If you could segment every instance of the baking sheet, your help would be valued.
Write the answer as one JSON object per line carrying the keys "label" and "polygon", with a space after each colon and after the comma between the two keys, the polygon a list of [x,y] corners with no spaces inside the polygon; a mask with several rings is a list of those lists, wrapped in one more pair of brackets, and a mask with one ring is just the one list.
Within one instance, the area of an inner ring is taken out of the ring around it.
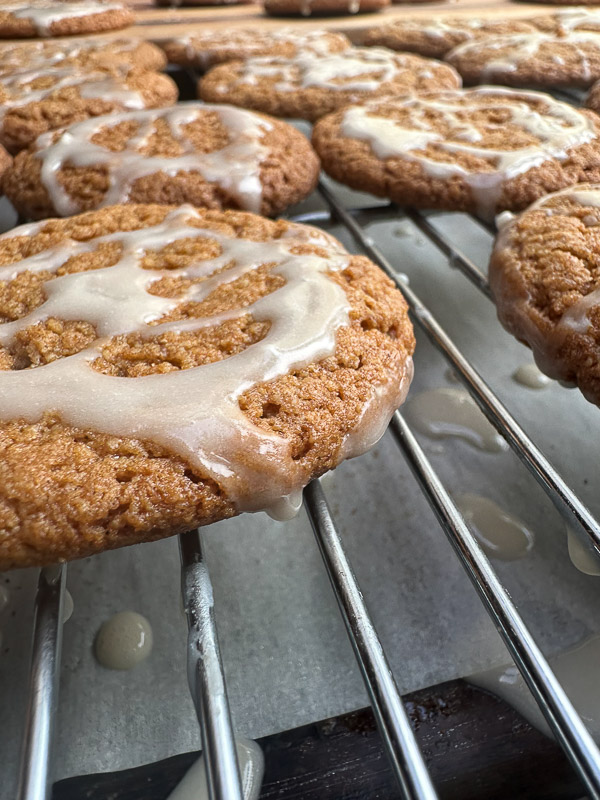
{"label": "baking sheet", "polygon": [[[119,770],[200,748],[199,734],[185,673],[186,630],[180,602],[177,541],[170,540],[109,553],[69,565],[68,584],[76,608],[65,630],[55,757],[55,779],[91,772]],[[213,525],[203,533],[215,594],[217,619],[235,728],[247,736],[258,737],[365,706],[368,701],[308,521],[303,512],[289,523],[277,523],[260,513]],[[389,434],[369,454],[345,464],[324,479],[329,501],[402,692],[411,691],[507,662],[507,653]],[[492,306],[400,213],[392,212],[388,221],[379,220],[367,226],[371,234],[502,399],[592,510],[600,512],[596,462],[598,412],[578,394],[554,385],[539,393],[516,384],[510,377],[517,365],[532,361],[529,352],[500,329]],[[536,545],[523,561],[494,563],[545,652],[553,653],[598,630],[600,615],[600,579],[581,574],[569,563],[564,523],[542,491],[511,452],[486,454],[459,440],[420,441],[451,492],[483,494],[518,516],[536,533]],[[0,798],[14,796],[26,693],[31,612],[36,573],[28,570],[0,576],[12,595],[1,624],[3,639],[0,662],[0,704],[3,735],[0,739]],[[109,615],[129,608],[147,615],[156,633],[154,651],[147,661],[129,673],[110,672],[95,663],[91,649],[97,628]],[[491,239],[478,224],[460,214],[431,217],[479,264],[486,265]],[[449,385],[447,365],[417,329],[416,377],[410,393]],[[372,198],[341,191],[347,205],[374,205]],[[327,228],[356,250],[344,231],[335,224]],[[300,210],[322,206],[314,196]]]}

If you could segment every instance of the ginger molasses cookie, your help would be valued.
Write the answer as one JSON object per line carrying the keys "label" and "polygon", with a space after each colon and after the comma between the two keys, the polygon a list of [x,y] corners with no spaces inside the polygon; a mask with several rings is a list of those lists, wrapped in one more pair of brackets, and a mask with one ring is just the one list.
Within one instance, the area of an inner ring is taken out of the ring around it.
{"label": "ginger molasses cookie", "polygon": [[154,44],[137,39],[96,39],[87,39],[48,41],[31,41],[11,43],[7,42],[0,43],[0,77],[17,72],[50,70],[56,68],[89,69],[120,64],[135,66],[142,69],[161,70],[166,66],[167,60],[163,51]]}
{"label": "ginger molasses cookie", "polygon": [[424,56],[441,58],[452,49],[463,42],[500,35],[523,33],[533,33],[537,30],[531,22],[517,19],[502,20],[467,17],[437,17],[431,18],[416,17],[401,18],[393,22],[370,28],[364,38],[364,45],[384,46],[394,50],[414,52]]}
{"label": "ginger molasses cookie", "polygon": [[292,58],[308,52],[313,52],[321,56],[342,51],[350,47],[350,41],[343,34],[319,30],[300,31],[286,28],[274,31],[249,30],[217,31],[202,31],[168,41],[162,45],[169,62],[182,66],[205,70],[214,65],[234,60],[242,60],[253,57],[275,57]]}
{"label": "ginger molasses cookie", "polygon": [[348,254],[339,242],[317,229],[284,221],[272,221],[245,212],[201,210],[188,206],[120,205],[65,219],[29,224],[0,236],[0,569],[55,562],[172,534],[243,512],[270,509],[281,516],[300,500],[299,490],[313,477],[368,449],[380,437],[396,407],[403,401],[412,375],[413,334],[403,296],[369,259]]}
{"label": "ginger molasses cookie", "polygon": [[100,32],[120,29],[132,24],[134,20],[134,13],[120,2],[100,2],[96,0],[26,0],[9,0],[0,4],[0,38],[23,38],[74,35]]}
{"label": "ginger molasses cookie", "polygon": [[485,83],[497,83],[510,86],[565,87],[587,87],[600,77],[600,34],[584,31],[575,31],[558,37],[542,34],[522,34],[498,37],[465,43],[451,50],[445,57],[460,73],[466,84]]}
{"label": "ginger molasses cookie", "polygon": [[584,8],[580,7],[562,9],[546,15],[537,15],[527,20],[530,23],[538,30],[544,33],[561,36],[576,30],[600,32],[600,10],[593,8]]}
{"label": "ginger molasses cookie", "polygon": [[109,69],[85,70],[75,70],[70,67],[10,74],[0,78],[0,141],[9,152],[17,152],[32,143],[41,134],[87,118],[122,110],[152,108],[170,105],[176,101],[178,92],[175,83],[166,75],[117,64]]}
{"label": "ginger molasses cookie", "polygon": [[492,87],[442,92],[418,98],[377,100],[341,110],[320,120],[313,130],[313,143],[328,174],[353,188],[390,199],[404,206],[467,211],[488,219],[502,209],[521,210],[543,194],[585,180],[600,180],[600,121],[592,112],[576,109],[545,94]]}
{"label": "ginger molasses cookie", "polygon": [[263,0],[265,12],[274,16],[296,16],[300,15],[305,17],[313,15],[345,15],[378,11],[390,5],[390,0]]}
{"label": "ginger molasses cookie", "polygon": [[222,64],[212,68],[199,83],[199,92],[202,99],[212,102],[224,102],[261,111],[276,116],[302,118],[312,121],[340,107],[375,96],[389,94],[404,95],[460,86],[460,79],[455,70],[442,63],[410,54],[401,54],[382,48],[350,48],[339,53],[324,56],[313,53],[307,53],[290,59],[276,58],[256,58]]}
{"label": "ginger molasses cookie", "polygon": [[156,203],[178,205],[183,203],[212,208],[235,208],[271,215],[279,214],[290,205],[303,199],[316,187],[320,163],[307,139],[295,128],[285,122],[234,107],[191,103],[158,110],[123,113],[89,119],[75,124],[62,131],[42,134],[31,148],[18,154],[14,168],[4,181],[3,188],[17,210],[27,218],[38,219],[56,215],[65,216],[117,203]]}
{"label": "ginger molasses cookie", "polygon": [[499,232],[490,261],[490,282],[500,321],[517,338],[531,347],[538,366],[552,378],[576,384],[590,402],[600,405],[600,184],[582,184],[545,196],[519,216],[503,215],[499,220]]}

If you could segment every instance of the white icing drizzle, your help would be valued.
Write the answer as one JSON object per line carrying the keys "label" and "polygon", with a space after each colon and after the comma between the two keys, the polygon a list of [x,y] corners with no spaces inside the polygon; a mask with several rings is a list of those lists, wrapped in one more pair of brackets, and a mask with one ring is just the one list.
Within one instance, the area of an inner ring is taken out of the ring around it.
{"label": "white icing drizzle", "polygon": [[[0,87],[9,95],[0,101],[0,121],[9,110],[42,100],[60,90],[69,87],[77,87],[81,96],[85,98],[96,98],[109,99],[116,102],[125,109],[131,110],[144,109],[145,103],[142,92],[126,87],[126,78],[130,68],[121,65],[113,74],[94,70],[53,69],[50,73],[46,70],[30,71],[6,75],[0,78]],[[39,78],[50,75],[54,80],[54,84],[45,88],[31,89],[31,84]]]}
{"label": "white icing drizzle", "polygon": [[597,76],[592,74],[589,61],[590,53],[600,58],[600,34],[586,31],[574,31],[558,38],[550,34],[538,33],[513,34],[492,37],[488,39],[464,42],[450,51],[446,58],[451,63],[456,64],[472,57],[480,59],[483,52],[487,59],[481,73],[482,81],[495,79],[500,76],[517,72],[523,64],[535,58],[548,60],[554,63],[560,63],[555,52],[556,47],[568,48],[570,54],[580,62],[570,66],[569,71],[579,69],[581,81],[590,82]]}
{"label": "white icing drizzle", "polygon": [[[600,30],[600,14],[597,10],[581,7],[567,8],[558,10],[551,15],[555,21],[561,33],[568,33],[577,30]],[[536,17],[530,20],[535,26],[536,22]]]}
{"label": "white icing drizzle", "polygon": [[[108,173],[109,187],[102,201],[103,206],[126,202],[134,182],[145,176],[160,172],[173,176],[182,171],[197,172],[210,182],[215,183],[231,194],[242,209],[260,213],[263,194],[259,167],[270,151],[261,143],[264,135],[273,128],[268,121],[249,111],[228,106],[192,103],[165,109],[115,114],[89,119],[71,126],[60,134],[53,144],[54,133],[43,134],[36,142],[36,157],[42,161],[41,175],[42,181],[58,214],[66,217],[81,210],[61,185],[57,174],[66,163],[76,167],[104,166]],[[218,151],[199,153],[184,132],[184,127],[201,118],[207,111],[216,114],[229,133],[229,142]],[[107,126],[115,126],[124,122],[135,122],[139,127],[125,149],[115,152],[91,141],[96,133]],[[141,152],[154,132],[157,120],[164,121],[183,152],[177,156],[171,157],[146,155]]]}
{"label": "white icing drizzle", "polygon": [[295,47],[297,52],[309,52],[324,56],[340,49],[339,45],[343,40],[342,35],[322,30],[300,31],[286,28],[273,31],[245,30],[220,32],[216,31],[200,32],[174,39],[173,42],[186,48],[186,56],[204,68],[214,63],[214,52],[224,48],[231,49],[238,47],[250,56],[255,57],[265,49],[281,43],[290,43]]}
{"label": "white icing drizzle", "polygon": [[[594,139],[597,135],[594,123],[586,115],[569,105],[537,92],[518,91],[496,87],[481,87],[474,89],[441,92],[418,98],[377,101],[347,109],[339,129],[343,136],[367,141],[378,159],[399,158],[418,162],[428,175],[435,179],[446,180],[459,174],[469,186],[480,216],[492,218],[504,182],[550,159],[565,160],[569,149]],[[512,149],[500,149],[481,145],[482,112],[489,111],[489,121],[485,121],[485,131],[496,132],[506,127],[507,121],[495,122],[494,116],[498,109],[510,114],[510,123],[538,139],[534,144]],[[490,166],[489,171],[475,171],[455,162],[452,157],[460,154],[484,159]],[[380,104],[385,108],[397,108],[410,111],[410,123],[376,115]],[[422,152],[429,144],[434,146],[439,159],[430,158]],[[477,111],[479,128],[469,120],[469,115]],[[444,126],[441,132],[433,126],[432,118]],[[538,110],[541,102],[544,111]]]}
{"label": "white icing drizzle", "polygon": [[365,92],[377,90],[382,83],[390,82],[403,73],[410,72],[417,77],[430,77],[432,66],[441,66],[435,62],[412,55],[400,54],[384,48],[372,47],[361,48],[353,47],[338,53],[316,57],[314,53],[303,53],[291,59],[265,57],[246,60],[238,77],[239,83],[256,84],[258,78],[265,76],[279,78],[275,88],[279,91],[292,91],[301,88],[321,88],[336,91],[344,91],[351,90]]}
{"label": "white icing drizzle", "polygon": [[134,39],[116,39],[109,42],[95,39],[69,41],[44,41],[9,43],[3,43],[0,47],[0,76],[12,73],[27,73],[34,71],[47,74],[49,68],[53,69],[70,60],[89,54],[100,57],[105,53],[110,57],[115,54],[124,53],[130,53],[140,46],[141,41]]}
{"label": "white icing drizzle", "polygon": [[19,19],[26,19],[35,26],[38,35],[43,36],[49,35],[51,25],[64,19],[88,16],[114,10],[124,10],[124,6],[120,3],[98,2],[94,0],[82,0],[78,2],[60,2],[56,0],[30,0],[26,3],[20,2],[3,2],[0,6],[0,12],[9,13]]}
{"label": "white icing drizzle", "polygon": [[[349,257],[343,246],[325,234],[307,226],[293,225],[279,239],[260,243],[193,226],[202,215],[188,205],[169,212],[161,224],[135,231],[111,233],[86,242],[67,240],[53,248],[1,268],[0,277],[10,280],[23,271],[55,270],[69,258],[95,249],[102,242],[115,242],[123,248],[115,266],[64,275],[44,284],[47,301],[22,319],[0,325],[0,343],[9,345],[18,331],[49,317],[88,321],[95,326],[99,339],[81,352],[33,369],[0,372],[0,419],[38,420],[46,411],[56,411],[66,424],[119,436],[147,439],[184,458],[194,468],[215,480],[240,511],[265,509],[292,495],[303,484],[303,474],[291,455],[288,440],[253,425],[239,407],[239,396],[250,388],[330,356],[334,352],[338,328],[349,324],[347,294],[325,274],[345,269]],[[91,362],[100,356],[107,337],[137,331],[148,337],[167,331],[196,330],[249,314],[257,321],[270,321],[270,328],[263,339],[228,359],[181,371],[130,378],[108,376],[92,369]],[[211,317],[150,325],[186,300],[201,301],[220,285],[231,282],[263,264],[273,264],[272,273],[284,277],[285,285],[247,307]],[[384,386],[374,386],[361,420],[342,446],[345,457],[365,452],[405,395],[413,372],[411,363]],[[158,250],[175,241],[199,237],[216,241],[222,249],[219,256],[176,269],[147,271],[139,266],[145,252]],[[152,283],[164,276],[204,279],[177,298],[164,298],[147,293]],[[37,222],[14,230],[0,238],[35,235],[45,224]],[[323,255],[295,254],[296,247],[309,244],[323,248]]]}

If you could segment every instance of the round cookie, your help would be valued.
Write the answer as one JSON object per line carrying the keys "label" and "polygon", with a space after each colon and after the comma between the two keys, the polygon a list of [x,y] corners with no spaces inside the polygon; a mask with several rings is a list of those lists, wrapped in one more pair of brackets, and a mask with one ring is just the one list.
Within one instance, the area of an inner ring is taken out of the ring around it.
{"label": "round cookie", "polygon": [[0,78],[0,143],[11,153],[17,152],[31,144],[41,134],[87,118],[122,110],[160,107],[170,105],[176,101],[178,92],[175,83],[166,75],[116,64],[112,69],[78,71],[68,67],[45,71],[16,73]]}
{"label": "round cookie", "polygon": [[414,341],[405,301],[389,279],[367,258],[348,254],[339,242],[317,229],[280,220],[275,222],[245,212],[197,210],[190,206],[121,205],[70,218],[26,225],[0,237],[0,539],[0,568],[52,563],[171,534],[244,512],[269,509],[281,517],[300,500],[300,489],[312,478],[369,448],[380,437],[396,407],[403,401],[411,378]]}
{"label": "round cookie", "polygon": [[600,121],[592,112],[576,109],[545,94],[491,87],[443,92],[419,98],[398,99],[388,98],[341,110],[320,120],[313,130],[313,143],[327,174],[351,187],[390,199],[404,206],[465,211],[490,219],[500,210],[521,210],[543,194],[585,180],[600,180]]}
{"label": "round cookie", "polygon": [[600,80],[593,84],[584,101],[584,105],[597,113],[600,113]]}
{"label": "round cookie", "polygon": [[446,55],[446,60],[460,72],[466,84],[485,83],[497,83],[509,86],[532,86],[553,88],[564,87],[587,87],[600,77],[600,34],[583,31],[576,31],[560,37],[541,34],[521,34],[465,43],[455,48]]}
{"label": "round cookie", "polygon": [[538,15],[527,20],[539,31],[545,33],[562,36],[571,32],[580,30],[585,31],[600,32],[600,11],[592,8],[569,8],[559,10],[551,14],[543,15]]}
{"label": "round cookie", "polygon": [[390,0],[263,0],[264,10],[272,16],[300,16],[307,17],[313,15],[345,15],[378,11],[390,5]]}
{"label": "round cookie", "polygon": [[500,229],[490,261],[490,284],[500,320],[504,327],[524,343],[530,346],[539,367],[552,378],[576,384],[590,402],[600,405],[600,184],[581,184],[544,197],[516,218],[509,215],[499,218]]}
{"label": "round cookie", "polygon": [[227,63],[212,68],[199,83],[199,92],[202,99],[211,102],[225,102],[253,109],[276,116],[302,118],[312,121],[340,107],[372,97],[389,94],[404,95],[460,86],[460,79],[457,73],[447,65],[411,54],[399,54],[383,48],[350,48],[340,53],[324,56],[308,53],[292,59],[274,58],[259,58]]}
{"label": "round cookie", "polygon": [[0,38],[24,38],[75,35],[115,30],[131,25],[134,21],[134,13],[120,2],[98,2],[98,0],[85,0],[69,2],[68,0],[14,0],[0,4]]}
{"label": "round cookie", "polygon": [[533,33],[537,30],[531,22],[516,19],[502,20],[465,17],[437,17],[428,19],[421,17],[405,18],[369,29],[364,38],[364,44],[370,46],[383,46],[394,50],[414,52],[427,57],[441,58],[452,49],[463,42],[487,38],[493,36],[529,32]]}
{"label": "round cookie", "polygon": [[0,77],[16,72],[45,70],[57,68],[92,69],[99,66],[109,67],[118,64],[136,66],[141,69],[162,70],[168,62],[163,51],[154,44],[137,39],[97,39],[0,43]]}
{"label": "round cookie", "polygon": [[252,57],[275,57],[292,58],[307,52],[314,52],[320,55],[326,55],[347,49],[351,42],[342,34],[319,30],[300,31],[285,28],[274,31],[250,30],[216,31],[202,31],[166,42],[162,46],[170,63],[191,68],[205,70],[214,65],[234,60],[242,60]]}
{"label": "round cookie", "polygon": [[211,208],[236,208],[274,216],[307,196],[316,186],[320,167],[318,159],[307,139],[288,123],[234,107],[191,103],[158,110],[117,114],[85,120],[62,131],[43,134],[31,148],[18,154],[12,170],[3,181],[4,191],[18,211],[26,218],[39,219],[51,216],[70,216],[80,212],[118,203],[156,203],[178,205],[185,203]]}

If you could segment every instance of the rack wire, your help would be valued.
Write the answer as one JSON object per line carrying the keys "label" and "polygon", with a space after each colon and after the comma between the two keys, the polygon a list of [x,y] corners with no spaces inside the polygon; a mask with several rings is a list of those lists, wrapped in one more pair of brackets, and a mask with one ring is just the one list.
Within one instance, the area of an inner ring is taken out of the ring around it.
{"label": "rack wire", "polygon": [[[390,430],[533,696],[591,798],[600,798],[600,753],[498,577],[402,416],[396,411]],[[315,481],[304,490],[304,503],[369,695],[386,750],[403,797],[413,800],[433,800],[437,796],[414,736],[395,681],[325,497],[320,481]],[[321,183],[319,190],[329,210],[300,215],[294,221],[322,223],[336,217],[353,237],[359,248],[379,265],[405,294],[414,320],[456,372],[476,403],[539,483],[562,514],[573,517],[600,553],[600,524],[513,417],[436,320],[359,223],[358,217],[367,211],[371,219],[390,212],[389,207],[347,210],[329,187]],[[194,531],[180,536],[183,599],[188,618],[188,677],[201,728],[210,800],[240,800],[243,796],[216,629],[210,576],[202,551],[201,533]],[[47,800],[50,794],[52,725],[57,699],[62,623],[62,600],[67,570],[62,567],[57,574],[42,570],[37,591],[30,684],[30,704],[27,714],[18,800]],[[489,299],[489,285],[483,272],[420,212],[407,210],[404,215]]]}

